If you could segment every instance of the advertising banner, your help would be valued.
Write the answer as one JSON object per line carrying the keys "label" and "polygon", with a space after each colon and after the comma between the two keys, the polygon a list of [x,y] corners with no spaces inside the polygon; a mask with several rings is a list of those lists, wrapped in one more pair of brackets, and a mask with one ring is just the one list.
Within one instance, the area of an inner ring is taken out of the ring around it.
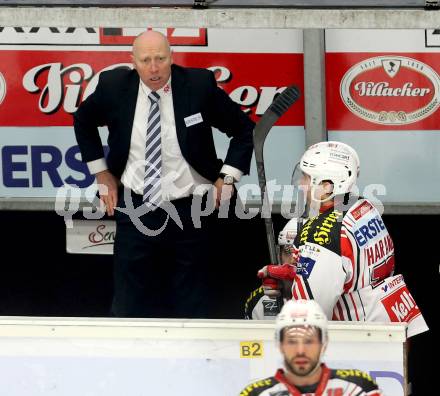
{"label": "advertising banner", "polygon": [[326,58],[327,125],[329,140],[338,140],[348,143],[356,149],[360,157],[361,167],[359,183],[360,193],[365,195],[367,191],[375,191],[374,195],[384,202],[405,202],[409,203],[438,202],[440,187],[431,180],[429,169],[437,173],[440,169],[440,160],[437,154],[440,149],[440,51],[438,35],[435,30],[416,29],[412,30],[390,29],[377,30],[361,29],[345,30],[326,30]]}
{"label": "advertising banner", "polygon": [[[1,165],[0,196],[31,197],[55,197],[57,189],[65,184],[86,188],[94,181],[81,159],[76,143],[72,126],[72,115],[84,99],[94,91],[101,72],[118,67],[131,67],[131,44],[136,35],[147,29],[101,28],[67,28],[5,27],[0,30],[0,125]],[[254,121],[258,121],[278,93],[294,82],[303,92],[303,73],[302,32],[297,30],[207,29],[169,29],[156,29],[166,34],[172,46],[174,63],[186,66],[208,68],[214,72],[219,86],[231,96]],[[304,133],[304,102],[302,99],[279,120],[273,132],[276,139],[287,134],[293,135],[296,129]],[[218,141],[218,153],[221,158],[227,147],[227,139],[222,140],[223,136]],[[287,159],[292,158],[292,153],[287,151],[289,144],[284,144]],[[254,173],[248,181],[258,182]],[[106,133],[105,128],[101,133],[105,145]]]}
{"label": "advertising banner", "polygon": [[113,254],[114,242],[116,231],[116,222],[112,220],[72,220],[72,228],[66,227],[66,250],[68,253],[85,254],[104,254],[109,255]]}

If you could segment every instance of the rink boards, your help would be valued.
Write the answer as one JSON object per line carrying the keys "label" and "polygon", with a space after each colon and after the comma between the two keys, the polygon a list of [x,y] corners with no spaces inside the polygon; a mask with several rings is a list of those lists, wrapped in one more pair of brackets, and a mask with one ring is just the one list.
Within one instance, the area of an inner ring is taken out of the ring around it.
{"label": "rink boards", "polygon": [[[15,395],[122,395],[169,395],[214,396],[237,395],[244,386],[256,379],[272,375],[282,362],[273,338],[273,321],[211,320],[173,320],[61,318],[35,318],[3,317],[0,321],[0,387]],[[386,394],[396,396],[404,394],[404,354],[405,326],[401,324],[367,324],[338,322],[330,325],[330,343],[324,359],[330,367],[350,369],[355,368],[369,372]]]}

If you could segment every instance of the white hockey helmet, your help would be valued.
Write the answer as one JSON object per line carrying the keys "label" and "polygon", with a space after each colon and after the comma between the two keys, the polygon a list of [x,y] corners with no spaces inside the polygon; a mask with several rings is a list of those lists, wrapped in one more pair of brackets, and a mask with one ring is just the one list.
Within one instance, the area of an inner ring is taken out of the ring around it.
{"label": "white hockey helmet", "polygon": [[275,334],[277,342],[281,342],[281,333],[283,329],[295,326],[312,326],[321,330],[321,341],[325,349],[328,339],[328,321],[326,316],[319,304],[313,300],[290,300],[285,303],[276,319],[276,332]]}
{"label": "white hockey helmet", "polygon": [[312,186],[318,186],[322,181],[331,180],[333,184],[333,195],[338,195],[348,193],[356,183],[359,172],[360,164],[358,155],[354,149],[345,143],[334,141],[325,141],[313,145],[309,147],[302,157],[299,164],[301,171],[310,176]]}
{"label": "white hockey helmet", "polygon": [[298,220],[297,218],[293,218],[289,220],[289,221],[284,227],[282,231],[279,232],[278,239],[278,246],[293,245],[297,233],[298,224]]}

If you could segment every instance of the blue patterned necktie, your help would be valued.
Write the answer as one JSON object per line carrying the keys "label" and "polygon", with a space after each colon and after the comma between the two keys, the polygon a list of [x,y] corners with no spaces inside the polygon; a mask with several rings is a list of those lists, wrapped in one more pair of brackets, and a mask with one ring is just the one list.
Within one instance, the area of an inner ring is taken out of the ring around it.
{"label": "blue patterned necktie", "polygon": [[160,114],[160,110],[159,103],[160,97],[156,92],[152,91],[148,97],[151,103],[148,119],[147,127],[146,148],[146,161],[144,183],[143,202],[147,204],[153,210],[162,202],[161,193],[161,137]]}

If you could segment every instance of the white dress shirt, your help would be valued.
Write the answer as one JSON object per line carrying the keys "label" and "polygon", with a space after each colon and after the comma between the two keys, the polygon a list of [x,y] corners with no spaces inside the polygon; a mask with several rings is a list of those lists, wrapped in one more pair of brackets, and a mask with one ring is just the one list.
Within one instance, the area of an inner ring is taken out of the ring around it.
{"label": "white dress shirt", "polygon": [[[162,199],[166,201],[182,198],[194,193],[203,194],[213,183],[202,176],[188,164],[181,152],[177,137],[171,88],[171,77],[166,85],[157,92],[160,97],[161,149],[162,168],[161,179]],[[152,91],[140,80],[131,138],[129,155],[126,167],[121,177],[121,181],[123,185],[138,194],[143,195],[145,168],[146,136],[148,116],[151,104],[148,96]],[[105,158],[87,162],[90,172],[94,174],[107,169]],[[243,174],[240,170],[228,165],[223,165],[221,172],[232,175],[237,182]]]}

